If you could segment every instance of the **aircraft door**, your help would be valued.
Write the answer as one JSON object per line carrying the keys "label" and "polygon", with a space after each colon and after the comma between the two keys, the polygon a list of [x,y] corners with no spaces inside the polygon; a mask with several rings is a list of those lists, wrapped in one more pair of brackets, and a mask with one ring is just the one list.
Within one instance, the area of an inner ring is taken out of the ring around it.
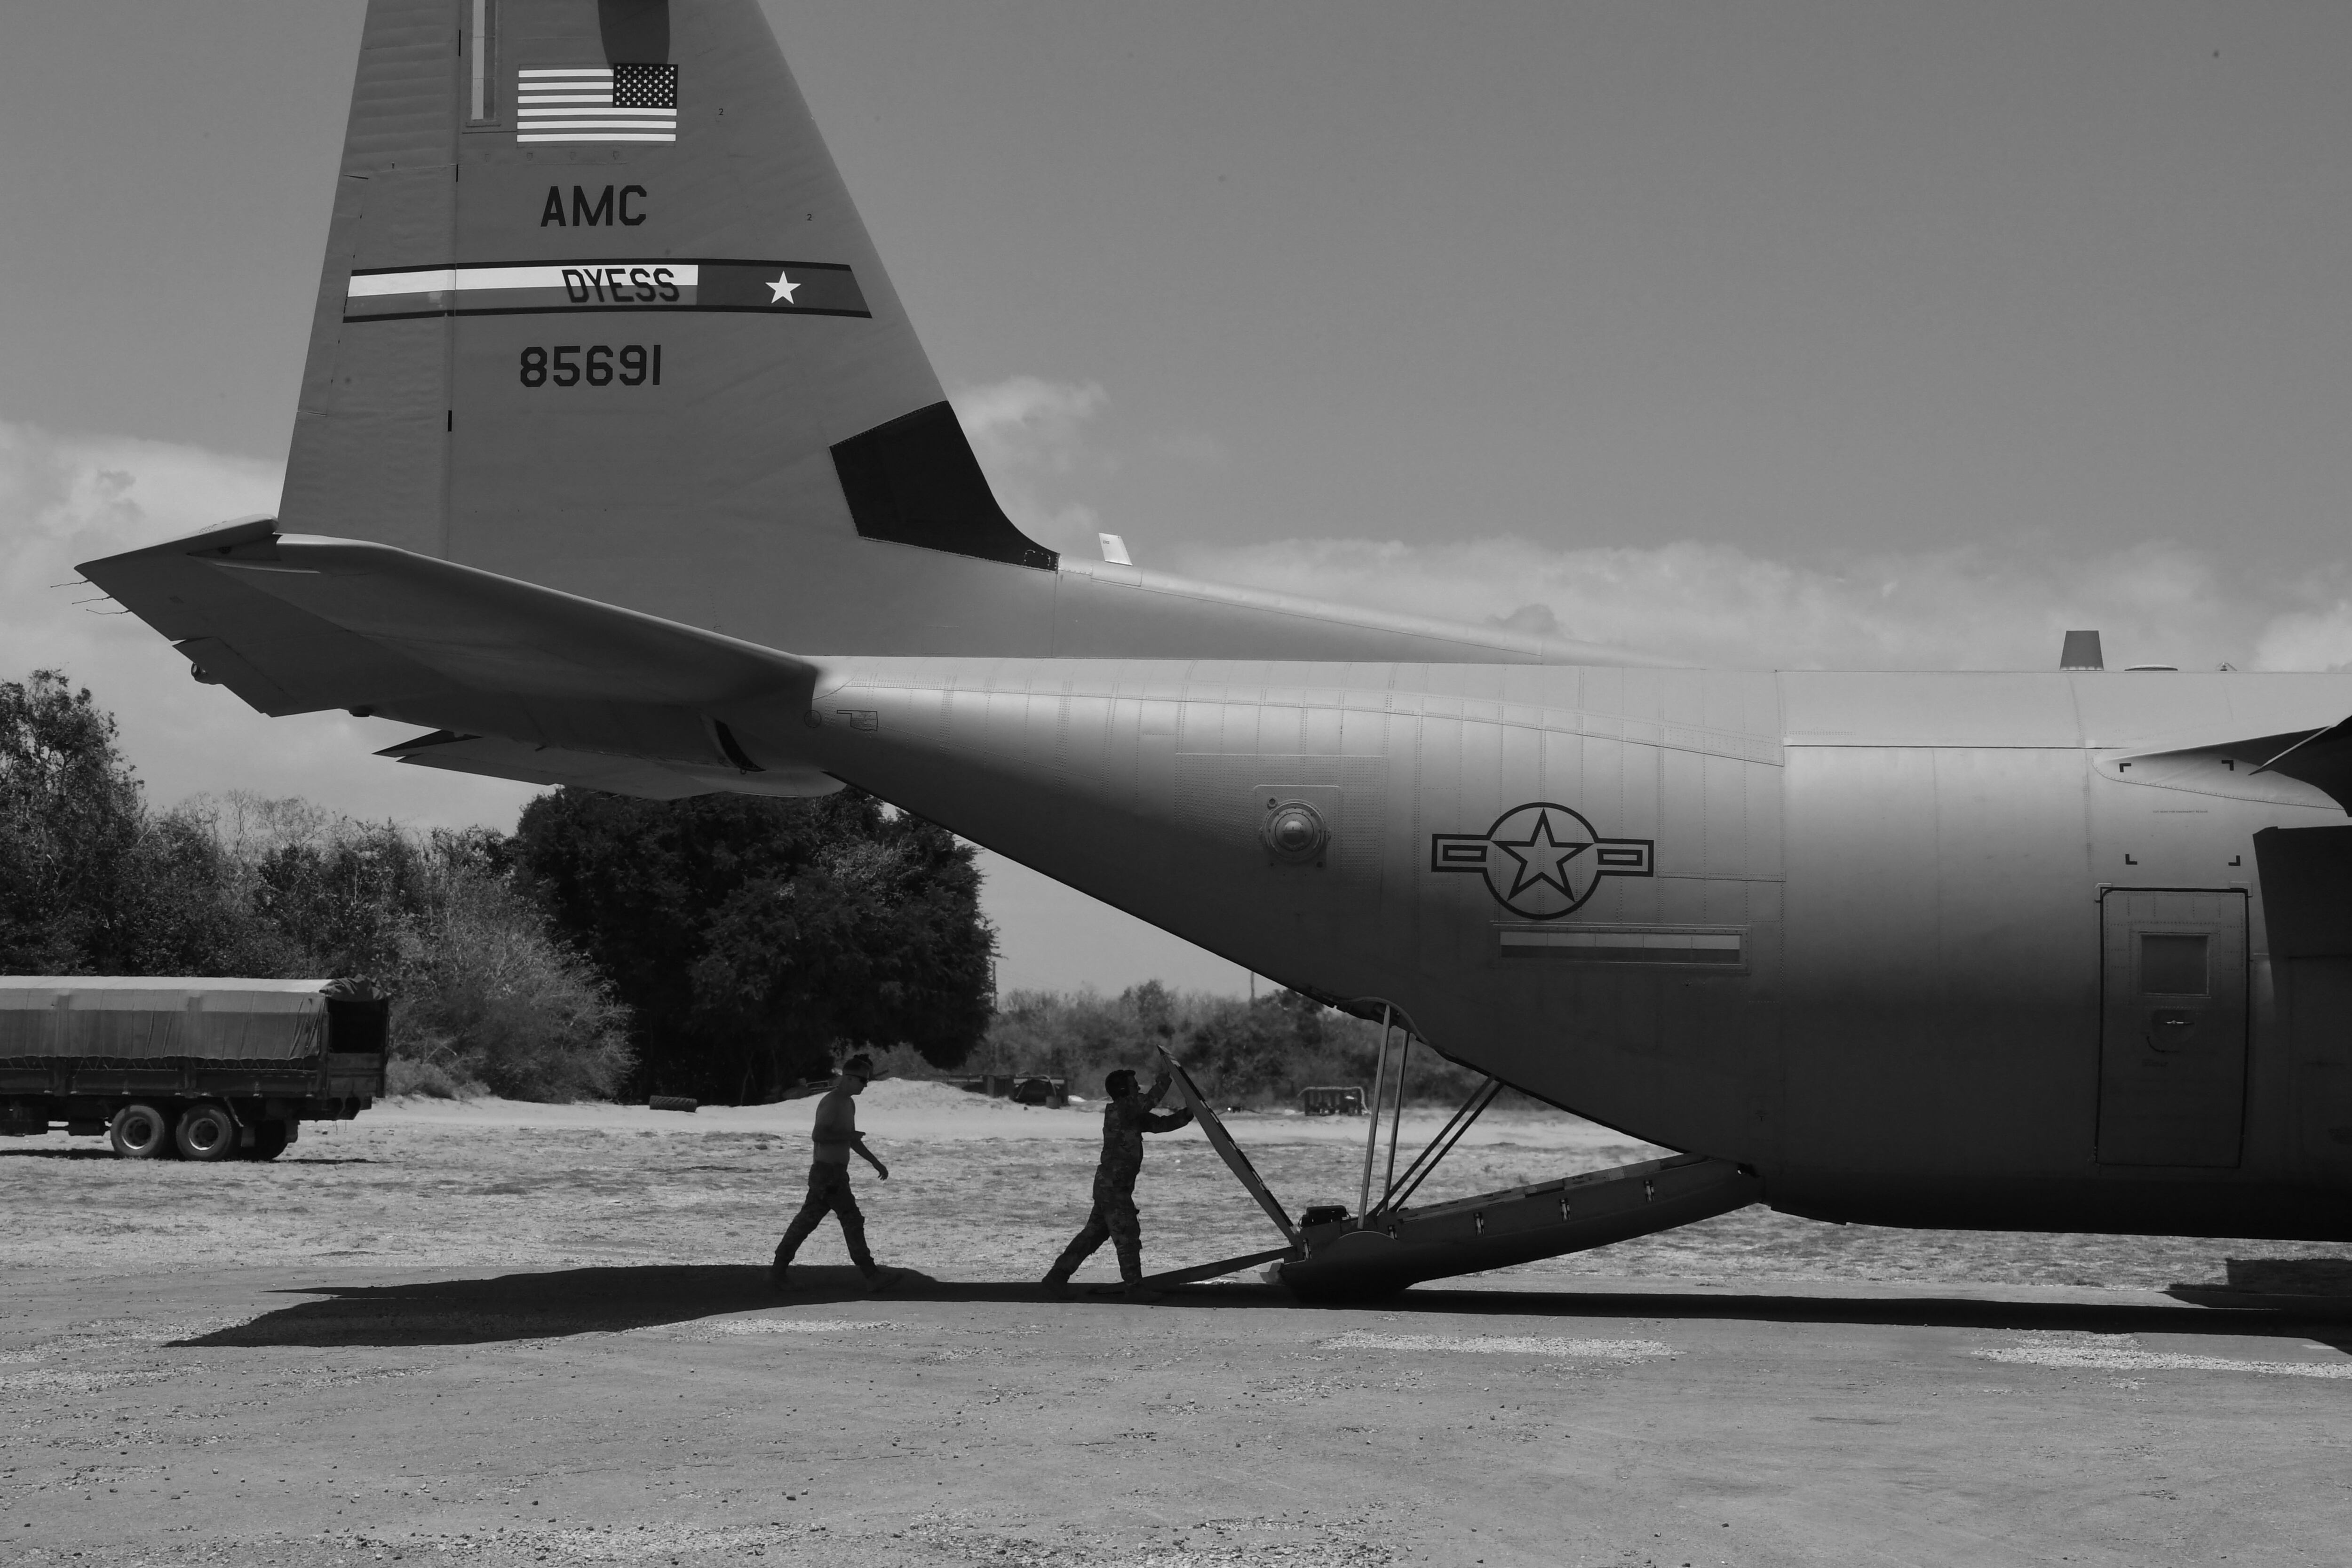
{"label": "aircraft door", "polygon": [[2247,900],[2243,890],[2116,889],[2102,895],[2103,1017],[2096,1156],[2103,1165],[2232,1167],[2241,1162],[2247,1052]]}

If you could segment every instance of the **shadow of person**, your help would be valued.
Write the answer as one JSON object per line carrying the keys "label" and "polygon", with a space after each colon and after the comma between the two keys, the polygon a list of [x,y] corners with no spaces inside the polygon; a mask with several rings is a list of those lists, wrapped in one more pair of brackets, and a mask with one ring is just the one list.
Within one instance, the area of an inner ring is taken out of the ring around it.
{"label": "shadow of person", "polygon": [[[886,1292],[874,1293],[849,1267],[795,1266],[793,1289],[776,1291],[763,1266],[653,1265],[577,1268],[376,1286],[316,1285],[278,1292],[314,1298],[226,1329],[173,1342],[174,1346],[380,1347],[474,1344],[620,1331],[756,1311],[907,1301],[1038,1306],[1044,1293],[1031,1282],[941,1280],[906,1269]],[[2352,1325],[2295,1312],[1904,1293],[1853,1295],[1678,1289],[1546,1291],[1420,1287],[1371,1301],[1303,1303],[1278,1288],[1253,1282],[1171,1287],[1152,1310],[1283,1310],[1320,1315],[1376,1307],[1387,1314],[1567,1321],[1626,1318],[2136,1333],[2304,1338],[2352,1354]],[[1072,1310],[1137,1310],[1117,1300],[1078,1296]]]}

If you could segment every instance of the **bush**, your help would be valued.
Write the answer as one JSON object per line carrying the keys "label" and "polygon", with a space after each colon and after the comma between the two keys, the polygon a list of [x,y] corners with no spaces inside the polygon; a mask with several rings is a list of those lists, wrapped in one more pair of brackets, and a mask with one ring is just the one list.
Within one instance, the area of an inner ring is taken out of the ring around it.
{"label": "bush", "polygon": [[635,1061],[626,1036],[627,1015],[581,958],[551,939],[536,909],[505,880],[459,860],[446,868],[443,881],[404,948],[392,983],[408,1000],[394,1016],[395,1053],[430,1066],[454,1082],[474,1079],[510,1098],[557,1100],[612,1097]]}
{"label": "bush", "polygon": [[387,1063],[387,1094],[397,1096],[409,1095],[446,1099],[468,1099],[489,1093],[489,1089],[479,1081],[463,1077],[443,1063],[407,1057],[394,1057]]}

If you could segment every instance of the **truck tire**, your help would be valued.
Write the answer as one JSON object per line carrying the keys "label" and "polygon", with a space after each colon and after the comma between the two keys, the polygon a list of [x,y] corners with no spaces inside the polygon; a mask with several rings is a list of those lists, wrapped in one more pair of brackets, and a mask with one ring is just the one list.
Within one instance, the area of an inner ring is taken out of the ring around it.
{"label": "truck tire", "polygon": [[110,1121],[108,1133],[110,1143],[118,1157],[135,1160],[148,1160],[171,1157],[173,1152],[173,1120],[166,1113],[144,1102],[121,1106]]}
{"label": "truck tire", "polygon": [[173,1142],[183,1157],[193,1161],[211,1162],[232,1158],[239,1152],[239,1129],[226,1108],[215,1102],[199,1102],[183,1110],[174,1131]]}
{"label": "truck tire", "polygon": [[289,1144],[288,1122],[278,1120],[265,1120],[255,1125],[255,1142],[244,1152],[247,1158],[257,1161],[272,1161],[283,1153]]}

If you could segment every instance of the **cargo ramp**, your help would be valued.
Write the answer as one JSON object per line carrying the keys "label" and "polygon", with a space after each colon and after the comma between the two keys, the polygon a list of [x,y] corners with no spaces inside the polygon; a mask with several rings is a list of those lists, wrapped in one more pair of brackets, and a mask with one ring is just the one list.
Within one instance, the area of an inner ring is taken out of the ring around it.
{"label": "cargo ramp", "polygon": [[[1154,1286],[1193,1282],[1268,1264],[1266,1278],[1307,1300],[1335,1300],[1390,1294],[1423,1281],[1499,1268],[1611,1244],[1706,1219],[1760,1201],[1761,1183],[1752,1172],[1735,1163],[1692,1152],[1415,1207],[1407,1201],[1500,1092],[1501,1083],[1487,1079],[1399,1176],[1396,1166],[1405,1062],[1412,1039],[1407,1031],[1386,1105],[1389,1032],[1385,1030],[1370,1117],[1360,1213],[1316,1209],[1295,1221],[1273,1194],[1182,1068],[1163,1051],[1171,1079],[1219,1154],[1285,1237],[1281,1247],[1152,1276]],[[1387,1173],[1379,1202],[1370,1199],[1384,1108],[1391,1113]]]}

